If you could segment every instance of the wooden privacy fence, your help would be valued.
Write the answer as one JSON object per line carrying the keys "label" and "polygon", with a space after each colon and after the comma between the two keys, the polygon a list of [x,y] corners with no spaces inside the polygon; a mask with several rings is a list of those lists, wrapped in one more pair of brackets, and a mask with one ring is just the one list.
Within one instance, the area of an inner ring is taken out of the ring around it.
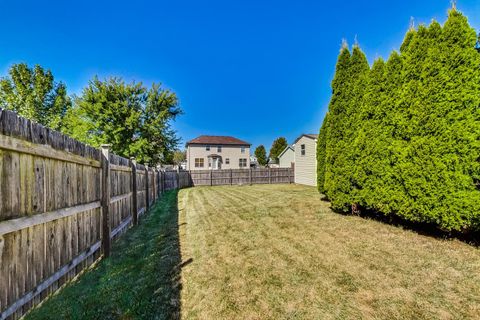
{"label": "wooden privacy fence", "polygon": [[[221,185],[230,185],[253,184],[269,184],[290,183],[294,182],[294,168],[259,168],[257,169],[234,169],[212,170],[203,170],[183,171],[185,180],[184,184],[189,186],[212,185],[210,186]],[[187,180],[189,177],[190,181]]]}
{"label": "wooden privacy fence", "polygon": [[18,116],[14,113],[0,108],[0,319],[17,319],[102,256],[109,256],[111,247],[111,240],[117,237],[130,226],[138,223],[138,217],[166,190],[202,185],[225,185],[293,182],[293,169],[289,168],[198,171],[160,171],[110,153],[108,146],[96,149]]}
{"label": "wooden privacy fence", "polygon": [[171,174],[147,167],[110,153],[106,145],[98,150],[59,133],[19,117],[12,112],[0,109],[0,319],[16,319],[102,256],[102,252],[106,257],[110,252],[110,241],[131,225],[138,223],[138,218],[163,192]]}

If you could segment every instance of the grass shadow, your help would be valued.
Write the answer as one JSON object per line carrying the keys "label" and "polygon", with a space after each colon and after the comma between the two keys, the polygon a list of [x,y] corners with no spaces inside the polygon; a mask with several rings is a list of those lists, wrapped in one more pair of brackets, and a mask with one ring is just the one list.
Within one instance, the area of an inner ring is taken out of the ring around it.
{"label": "grass shadow", "polygon": [[[442,230],[436,225],[432,223],[420,222],[415,222],[404,219],[396,215],[385,215],[376,211],[363,208],[360,208],[359,214],[354,214],[357,216],[367,219],[373,220],[398,227],[403,229],[412,231],[418,234],[438,239],[456,239],[475,247],[480,247],[480,231],[467,231],[463,232],[457,231],[448,231]],[[334,210],[332,207],[332,211],[338,214],[349,216],[353,215],[351,212],[346,212],[339,210]]]}
{"label": "grass shadow", "polygon": [[162,197],[141,220],[139,225],[132,228],[117,241],[113,244],[111,257],[100,262],[93,268],[85,273],[76,281],[68,285],[57,294],[48,299],[44,304],[27,315],[26,319],[180,319],[181,313],[181,270],[183,266],[192,262],[191,258],[182,263],[180,247],[178,216],[178,190],[172,190],[164,193]]}

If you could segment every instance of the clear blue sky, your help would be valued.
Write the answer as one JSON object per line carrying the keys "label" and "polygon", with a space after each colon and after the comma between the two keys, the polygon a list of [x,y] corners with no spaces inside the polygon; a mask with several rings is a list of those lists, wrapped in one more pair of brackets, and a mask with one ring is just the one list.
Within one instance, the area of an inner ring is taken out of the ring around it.
{"label": "clear blue sky", "polygon": [[[4,75],[12,63],[23,62],[39,64],[52,70],[56,78],[66,83],[70,93],[79,93],[91,77],[97,74],[102,77],[115,75],[149,84],[153,81],[160,82],[177,93],[185,113],[174,125],[184,142],[201,134],[232,135],[257,145],[262,144],[269,148],[274,137],[284,136],[291,142],[302,133],[317,133],[327,107],[331,92],[330,85],[342,38],[353,44],[355,36],[371,62],[377,56],[387,57],[390,51],[398,48],[412,16],[417,23],[429,23],[432,18],[444,22],[450,1],[363,1],[262,1],[258,0],[228,1],[76,1],[0,1],[0,75]],[[480,0],[458,0],[458,8],[469,17],[471,24],[478,30],[480,26]]]}

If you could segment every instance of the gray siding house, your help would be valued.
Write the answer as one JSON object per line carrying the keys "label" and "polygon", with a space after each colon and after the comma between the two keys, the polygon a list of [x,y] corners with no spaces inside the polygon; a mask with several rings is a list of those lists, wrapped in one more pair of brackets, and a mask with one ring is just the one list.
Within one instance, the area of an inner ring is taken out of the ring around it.
{"label": "gray siding house", "polygon": [[288,145],[282,152],[281,152],[278,158],[279,160],[279,167],[282,168],[290,168],[295,161],[295,154],[293,146]]}

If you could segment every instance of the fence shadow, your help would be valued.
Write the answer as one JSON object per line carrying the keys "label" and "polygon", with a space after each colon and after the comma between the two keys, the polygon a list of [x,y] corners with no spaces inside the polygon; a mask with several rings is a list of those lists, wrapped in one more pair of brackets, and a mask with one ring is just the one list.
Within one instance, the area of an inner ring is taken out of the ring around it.
{"label": "fence shadow", "polygon": [[182,261],[180,246],[178,197],[178,190],[171,190],[165,192],[147,214],[143,215],[138,226],[133,227],[115,242],[112,247],[112,255],[84,274],[76,281],[68,285],[57,294],[48,299],[44,304],[27,315],[26,319],[49,319],[53,318],[64,319],[181,319],[181,269],[192,262],[192,258]]}

